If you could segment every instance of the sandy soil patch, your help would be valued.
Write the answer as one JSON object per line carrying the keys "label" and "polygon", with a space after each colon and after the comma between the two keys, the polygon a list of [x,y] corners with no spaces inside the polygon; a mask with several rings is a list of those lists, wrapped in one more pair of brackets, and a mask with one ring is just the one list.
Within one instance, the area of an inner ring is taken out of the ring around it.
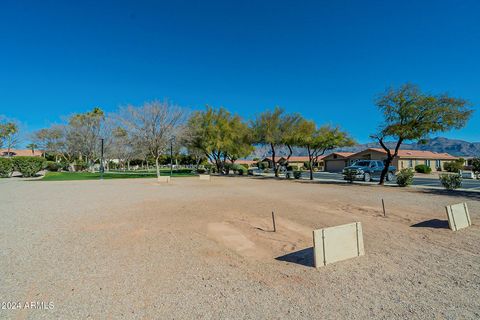
{"label": "sandy soil patch", "polygon": [[[210,183],[195,178],[178,178],[167,184],[160,184],[151,179],[49,182],[0,180],[0,273],[0,301],[52,301],[55,306],[52,310],[0,310],[0,318],[71,319],[89,318],[162,319],[216,319],[220,318],[241,319],[393,319],[480,319],[480,196],[462,194],[446,195],[442,192],[371,186],[340,185],[264,179],[214,177]],[[366,255],[318,269],[312,267],[312,229],[362,221]],[[473,226],[457,232],[450,231],[446,222],[445,205],[465,201],[469,204]],[[276,214],[277,232],[272,232],[271,211]],[[381,198],[386,203],[387,217],[383,217]]]}

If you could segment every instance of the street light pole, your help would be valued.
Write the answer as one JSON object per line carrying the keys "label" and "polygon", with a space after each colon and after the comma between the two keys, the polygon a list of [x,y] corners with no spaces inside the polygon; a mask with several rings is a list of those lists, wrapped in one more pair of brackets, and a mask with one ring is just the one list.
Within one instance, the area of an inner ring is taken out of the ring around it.
{"label": "street light pole", "polygon": [[172,177],[173,173],[173,137],[170,142],[171,142],[170,149],[170,157],[171,155],[170,164],[170,177]]}
{"label": "street light pole", "polygon": [[104,158],[104,140],[105,139],[101,138],[101,152],[100,169],[100,179],[103,180],[104,170],[104,164],[103,166]]}

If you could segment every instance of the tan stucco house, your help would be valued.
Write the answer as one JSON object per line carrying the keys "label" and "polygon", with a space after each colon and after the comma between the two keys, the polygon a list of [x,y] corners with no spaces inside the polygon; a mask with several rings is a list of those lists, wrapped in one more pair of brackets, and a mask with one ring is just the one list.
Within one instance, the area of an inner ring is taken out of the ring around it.
{"label": "tan stucco house", "polygon": [[331,172],[341,172],[349,163],[349,156],[353,155],[355,153],[345,152],[335,152],[328,155],[323,158],[324,166],[324,171]]}
{"label": "tan stucco house", "polygon": [[[444,163],[459,159],[447,153],[438,153],[430,151],[412,150],[399,150],[398,155],[393,161],[392,165],[396,167],[398,171],[405,168],[415,168],[416,165],[423,164],[429,166],[434,171],[440,171],[444,170]],[[370,148],[348,156],[347,164],[351,164],[358,160],[386,160],[386,151],[379,148]]]}
{"label": "tan stucco house", "polygon": [[40,157],[44,154],[42,150],[34,150],[33,153],[31,149],[10,149],[8,152],[8,149],[0,149],[0,157],[4,157],[11,156],[11,157],[18,156],[33,156]]}

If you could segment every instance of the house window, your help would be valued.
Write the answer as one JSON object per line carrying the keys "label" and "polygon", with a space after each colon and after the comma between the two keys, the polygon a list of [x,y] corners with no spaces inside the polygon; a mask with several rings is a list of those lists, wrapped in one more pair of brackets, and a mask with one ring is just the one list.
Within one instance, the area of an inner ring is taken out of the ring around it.
{"label": "house window", "polygon": [[408,165],[411,169],[413,166],[413,160],[408,160]]}
{"label": "house window", "polygon": [[430,167],[431,163],[431,161],[430,160],[426,160],[425,162],[428,167]]}
{"label": "house window", "polygon": [[441,170],[441,161],[440,160],[436,160],[436,166],[437,170],[439,167]]}

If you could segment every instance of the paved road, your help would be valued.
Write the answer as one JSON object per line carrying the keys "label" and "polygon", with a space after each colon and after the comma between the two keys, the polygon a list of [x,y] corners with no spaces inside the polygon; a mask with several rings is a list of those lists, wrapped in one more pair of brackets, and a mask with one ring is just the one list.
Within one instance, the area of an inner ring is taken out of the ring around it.
{"label": "paved road", "polygon": [[[429,178],[419,177],[415,177],[414,180],[413,185],[419,186],[430,187],[443,187],[438,179],[434,177]],[[332,180],[343,181],[343,177],[341,173],[337,173],[316,172],[314,175],[314,179],[325,180]],[[462,185],[462,189],[475,190],[480,191],[480,180],[467,179],[463,179]],[[308,179],[308,173],[303,176]],[[374,184],[378,182],[374,181],[370,183]],[[388,184],[394,184],[394,182],[389,182]]]}

